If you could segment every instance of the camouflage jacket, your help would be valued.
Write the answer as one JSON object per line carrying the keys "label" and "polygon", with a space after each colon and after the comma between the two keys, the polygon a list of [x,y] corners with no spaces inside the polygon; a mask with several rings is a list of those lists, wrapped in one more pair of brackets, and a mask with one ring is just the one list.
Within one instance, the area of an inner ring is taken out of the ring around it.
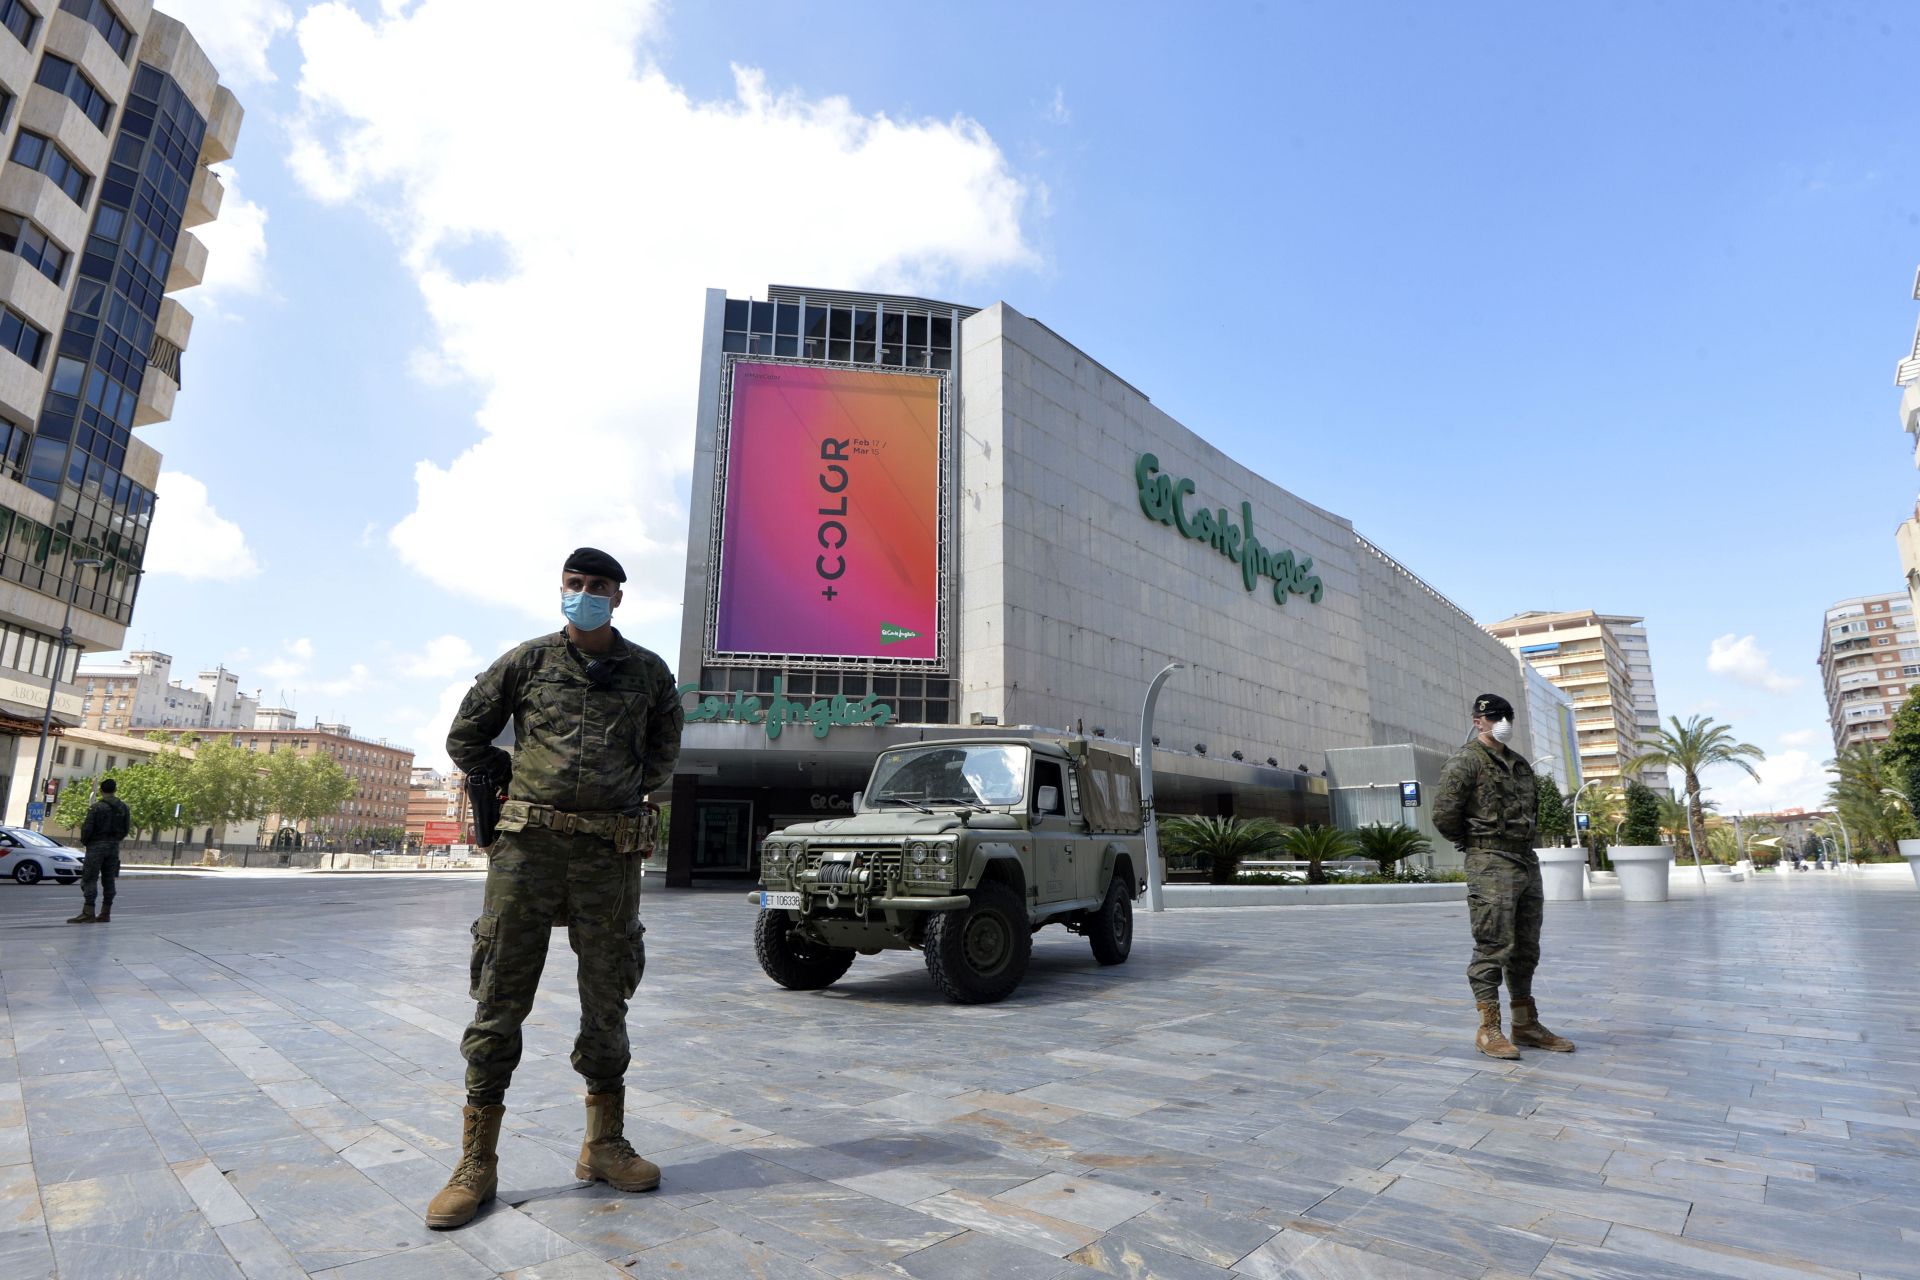
{"label": "camouflage jacket", "polygon": [[[515,731],[510,797],[573,812],[639,812],[645,796],[669,780],[679,753],[684,717],[673,675],[657,655],[615,634],[615,648],[607,655],[587,655],[572,645],[563,631],[522,643],[480,674],[458,709],[445,745],[452,760],[463,771],[476,773],[498,763],[502,752],[491,744],[510,720]],[[614,674],[597,688],[590,683],[585,666],[592,656],[611,662]]]}
{"label": "camouflage jacket", "polygon": [[117,842],[130,834],[131,818],[129,807],[116,796],[102,796],[89,807],[82,824],[81,839],[83,845]]}
{"label": "camouflage jacket", "polygon": [[1524,758],[1504,746],[1490,748],[1476,738],[1450,759],[1442,772],[1433,803],[1434,826],[1458,847],[1488,849],[1514,854],[1532,851],[1539,807],[1535,772]]}

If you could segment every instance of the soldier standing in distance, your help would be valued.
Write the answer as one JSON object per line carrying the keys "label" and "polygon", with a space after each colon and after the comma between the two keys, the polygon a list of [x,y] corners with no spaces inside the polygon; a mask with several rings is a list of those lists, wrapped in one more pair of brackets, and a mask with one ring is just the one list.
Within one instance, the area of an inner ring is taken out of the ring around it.
{"label": "soldier standing in distance", "polygon": [[[106,778],[100,784],[100,797],[90,807],[82,823],[81,837],[85,852],[81,881],[84,911],[67,922],[77,924],[110,922],[120,864],[120,845],[131,829],[130,809],[116,796],[117,785],[114,779]],[[100,910],[95,915],[96,884],[99,888]]]}
{"label": "soldier standing in distance", "polygon": [[[560,582],[564,630],[518,645],[480,675],[458,710],[447,740],[448,754],[462,771],[512,777],[491,852],[482,914],[474,923],[471,973],[475,1015],[460,1044],[467,1063],[462,1158],[427,1210],[427,1225],[438,1230],[464,1225],[497,1190],[497,1143],[509,1081],[522,1053],[521,1024],[531,1010],[555,921],[564,921],[578,964],[581,1022],[571,1061],[586,1081],[586,1131],[574,1175],[634,1192],[657,1188],[661,1173],[624,1139],[624,1076],[631,1059],[625,1014],[644,970],[644,929],[639,920],[640,855],[653,846],[658,818],[644,797],[669,779],[679,752],[683,715],[673,675],[660,657],[622,637],[610,622],[626,575],[606,552],[582,547],[567,557]],[[510,720],[516,733],[512,755],[492,744]]]}
{"label": "soldier standing in distance", "polygon": [[[1538,799],[1534,772],[1525,759],[1505,746],[1513,731],[1513,707],[1503,696],[1483,693],[1473,704],[1473,738],[1444,766],[1432,811],[1435,827],[1464,852],[1474,952],[1466,973],[1481,1017],[1475,1046],[1488,1057],[1519,1059],[1517,1045],[1559,1052],[1573,1052],[1574,1044],[1539,1023],[1531,982],[1539,960],[1544,898],[1541,874],[1534,846]],[[1504,975],[1512,1011],[1512,1040],[1502,1033],[1498,991]]]}

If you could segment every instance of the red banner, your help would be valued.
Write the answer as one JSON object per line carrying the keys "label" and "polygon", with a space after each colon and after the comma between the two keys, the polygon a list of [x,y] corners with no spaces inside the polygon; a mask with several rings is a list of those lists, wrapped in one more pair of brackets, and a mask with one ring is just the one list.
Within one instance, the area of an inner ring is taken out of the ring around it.
{"label": "red banner", "polygon": [[460,841],[459,823],[452,821],[428,821],[425,825],[424,842],[429,845],[451,845]]}

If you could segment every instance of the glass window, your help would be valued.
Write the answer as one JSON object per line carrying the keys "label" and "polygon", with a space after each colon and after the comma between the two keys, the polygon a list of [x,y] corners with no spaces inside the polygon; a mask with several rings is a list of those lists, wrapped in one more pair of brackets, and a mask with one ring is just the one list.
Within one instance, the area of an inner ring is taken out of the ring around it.
{"label": "glass window", "polygon": [[114,107],[77,66],[60,57],[48,53],[44,58],[35,80],[39,84],[64,94],[102,131],[106,131]]}
{"label": "glass window", "polygon": [[877,808],[892,805],[907,808],[940,805],[1013,805],[1022,801],[1030,752],[1026,747],[1007,743],[897,750],[884,753],[877,762],[866,803]]}
{"label": "glass window", "polygon": [[17,138],[11,157],[16,162],[30,168],[38,169],[47,140],[42,136],[34,133],[23,131]]}
{"label": "glass window", "polygon": [[20,0],[0,0],[0,21],[24,47],[31,49],[34,35],[38,24],[38,16]]}
{"label": "glass window", "polygon": [[132,33],[104,0],[61,0],[60,8],[90,23],[123,61],[127,58],[133,43]]}
{"label": "glass window", "polygon": [[756,301],[751,303],[750,331],[756,334],[768,334],[772,333],[774,304],[770,302],[760,302]]}
{"label": "glass window", "polygon": [[728,331],[745,332],[748,328],[750,309],[747,300],[726,299],[724,316],[724,329]]}

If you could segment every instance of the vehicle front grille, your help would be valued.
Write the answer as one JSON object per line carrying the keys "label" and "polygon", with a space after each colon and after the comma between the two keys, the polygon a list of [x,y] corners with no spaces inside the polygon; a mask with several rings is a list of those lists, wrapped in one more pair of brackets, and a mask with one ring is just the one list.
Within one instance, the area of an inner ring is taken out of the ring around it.
{"label": "vehicle front grille", "polygon": [[[873,892],[883,893],[901,881],[903,851],[894,849],[861,849],[856,851],[859,855],[859,866],[868,869],[871,874],[869,883]],[[828,850],[808,849],[802,869],[809,871],[819,871],[822,865],[822,854]],[[832,852],[843,852],[837,848]]]}

